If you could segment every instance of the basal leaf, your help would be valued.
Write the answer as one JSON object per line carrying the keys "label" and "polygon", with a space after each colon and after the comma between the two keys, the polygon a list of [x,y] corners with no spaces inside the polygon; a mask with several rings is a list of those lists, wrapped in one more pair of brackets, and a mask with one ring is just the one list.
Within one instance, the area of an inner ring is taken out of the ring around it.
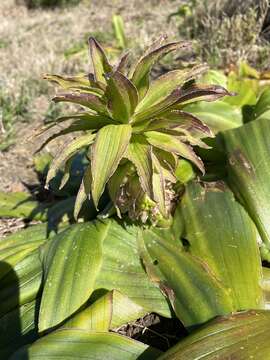
{"label": "basal leaf", "polygon": [[119,225],[115,220],[108,220],[104,222],[99,221],[74,225],[54,238],[46,247],[44,258],[45,282],[41,303],[41,309],[39,317],[39,325],[40,331],[46,330],[59,324],[66,320],[90,300],[90,305],[92,296],[96,301],[100,292],[104,295],[104,290],[117,290],[128,297],[131,301],[142,307],[148,312],[153,310],[165,316],[170,316],[170,311],[166,300],[160,292],[149,280],[142,266],[137,252],[136,233],[136,228]]}
{"label": "basal leaf", "polygon": [[179,240],[179,232],[177,238],[170,229],[166,229],[150,228],[151,229],[141,231],[138,238],[141,255],[150,279],[160,287],[170,300],[176,314],[185,326],[197,325],[206,321],[218,315],[230,313],[233,309],[231,300],[229,294],[221,282],[210,272],[205,263],[199,261],[196,257],[192,256],[185,251]]}
{"label": "basal leaf", "polygon": [[42,277],[42,265],[39,256],[39,251],[37,249],[21,258],[12,268],[8,263],[0,262],[0,267],[1,271],[7,269],[4,277],[0,281],[0,316],[5,316],[8,312],[33,300],[36,298],[41,287]]}
{"label": "basal leaf", "polygon": [[270,128],[269,118],[260,117],[262,118],[250,122],[238,128],[224,132],[222,136],[225,143],[226,152],[228,157],[228,165],[229,183],[238,198],[243,204],[256,225],[263,243],[261,249],[264,255],[265,259],[270,260],[269,252],[270,248],[270,224],[268,215],[270,212],[270,189],[268,179],[270,175],[269,159],[270,153],[270,144],[268,140],[268,135]]}
{"label": "basal leaf", "polygon": [[116,71],[106,75],[108,86],[107,85],[106,95],[108,99],[108,103],[109,109],[114,119],[120,122],[125,123],[129,122],[130,118],[134,112],[138,102],[138,95],[137,90],[133,84],[120,72]]}
{"label": "basal leaf", "polygon": [[109,125],[102,128],[98,133],[95,141],[92,147],[91,152],[92,181],[92,198],[97,208],[99,199],[103,192],[106,184],[115,171],[120,161],[126,152],[131,135],[132,130],[130,125]]}
{"label": "basal leaf", "polygon": [[207,125],[209,126],[214,133],[218,133],[219,131],[223,131],[241,126],[243,123],[241,110],[234,107],[227,103],[223,101],[219,101],[211,103],[202,101],[197,103],[188,105],[184,107],[185,111],[189,112],[203,121]]}
{"label": "basal leaf", "polygon": [[194,256],[207,264],[207,265],[227,290],[233,302],[234,310],[239,310],[259,308],[263,308],[263,296],[260,284],[262,280],[262,275],[261,264],[257,242],[257,233],[256,228],[246,212],[239,203],[235,200],[231,191],[226,187],[224,183],[205,183],[204,188],[202,185],[193,182],[188,184],[181,202],[181,207],[185,228],[183,238],[187,240],[188,244],[187,251]]}
{"label": "basal leaf", "polygon": [[201,359],[205,360],[224,359],[237,359],[241,360],[252,359],[261,360],[268,359],[270,355],[270,347],[268,337],[270,326],[270,311],[255,311],[251,311],[238,313],[224,317],[218,318],[207,324],[187,337],[158,358],[160,360],[178,360],[182,359],[188,360]]}
{"label": "basal leaf", "polygon": [[96,333],[83,330],[73,329],[60,329],[42,338],[27,348],[22,348],[11,357],[10,360],[24,360],[26,356],[30,360],[45,358],[48,360],[52,360],[61,358],[62,360],[75,359],[104,359],[109,356],[110,360],[134,360],[138,359],[143,360],[155,360],[160,353],[159,351],[151,348],[149,346],[126,337],[113,333]]}
{"label": "basal leaf", "polygon": [[90,331],[105,331],[105,332],[137,319],[145,315],[146,311],[144,308],[130,300],[128,297],[116,290],[112,290],[101,297],[88,307],[77,314],[63,325],[63,328],[73,328],[82,329]]}
{"label": "basal leaf", "polygon": [[[108,228],[108,224],[104,224],[100,223],[98,227],[91,223],[79,224],[73,226],[56,236],[55,240],[47,245],[44,256],[45,276],[45,282],[42,297],[39,318],[39,330],[42,331],[59,324],[66,319],[81,307],[88,299],[93,292],[96,275],[100,268],[102,261],[102,243],[107,234]],[[89,243],[90,239],[94,240]]]}

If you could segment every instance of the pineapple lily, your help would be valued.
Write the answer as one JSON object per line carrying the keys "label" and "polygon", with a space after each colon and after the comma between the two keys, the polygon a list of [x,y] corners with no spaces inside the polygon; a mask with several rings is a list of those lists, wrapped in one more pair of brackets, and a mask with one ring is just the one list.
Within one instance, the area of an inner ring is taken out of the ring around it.
{"label": "pineapple lily", "polygon": [[129,67],[129,53],[125,54],[114,67],[110,64],[102,48],[94,38],[89,39],[90,54],[94,72],[83,76],[66,77],[55,75],[46,75],[45,78],[60,85],[66,92],[53,98],[54,102],[68,102],[81,105],[86,111],[56,119],[54,123],[47,126],[45,130],[71,120],[66,127],[49,138],[46,143],[59,136],[75,132],[85,132],[61,150],[52,163],[47,176],[46,187],[56,174],[60,167],[65,166],[61,187],[65,185],[69,177],[69,170],[73,158],[82,148],[87,147],[88,164],[77,197],[75,207],[75,217],[77,217],[84,201],[91,197],[96,207],[107,184],[112,202],[119,216],[126,212],[133,220],[149,221],[153,223],[169,218],[177,198],[175,173],[180,157],[191,161],[203,174],[204,170],[203,163],[193,150],[193,146],[208,147],[201,139],[212,136],[211,130],[195,116],[183,110],[185,105],[198,100],[212,101],[229,94],[222,86],[199,85],[193,80],[208,68],[203,64],[189,69],[173,70],[150,82],[151,68],[161,57],[173,51],[187,48],[189,44],[182,42],[175,42],[162,45],[166,37],[161,37],[143,55],[135,65]]}

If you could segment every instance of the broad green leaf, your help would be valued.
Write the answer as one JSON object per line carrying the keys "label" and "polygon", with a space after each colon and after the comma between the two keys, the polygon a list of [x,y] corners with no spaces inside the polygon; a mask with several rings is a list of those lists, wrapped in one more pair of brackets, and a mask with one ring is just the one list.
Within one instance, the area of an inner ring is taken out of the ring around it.
{"label": "broad green leaf", "polygon": [[131,117],[134,112],[138,102],[138,95],[137,90],[130,80],[124,76],[121,72],[116,71],[106,75],[106,79],[108,84],[106,91],[106,95],[108,100],[108,107],[111,114],[114,119],[122,123],[128,123]]}
{"label": "broad green leaf", "polygon": [[155,131],[149,131],[145,132],[145,136],[148,142],[152,145],[163,150],[177,154],[184,158],[188,159],[196,165],[200,169],[203,174],[204,172],[204,168],[203,164],[201,160],[194,152],[192,148],[188,145],[184,143],[176,137],[172,135]]}
{"label": "broad green leaf", "polygon": [[126,152],[131,135],[132,130],[130,125],[109,125],[102,128],[98,133],[94,143],[91,149],[92,184],[92,197],[95,205],[97,208],[100,197],[104,190],[106,184],[117,168],[120,161]]}
{"label": "broad green leaf", "polygon": [[13,192],[8,193],[4,192],[0,192],[0,217],[7,217],[33,219],[42,221],[46,220],[46,215],[47,211],[46,207],[42,205],[32,198],[30,194],[23,192]]}
{"label": "broad green leaf", "polygon": [[226,187],[224,183],[205,183],[204,186],[194,182],[188,184],[181,202],[181,209],[185,227],[183,238],[187,240],[188,244],[187,251],[192,255],[204,262],[217,279],[219,280],[230,295],[233,304],[234,310],[239,310],[259,308],[263,308],[263,296],[260,284],[262,280],[262,274],[260,257],[257,242],[257,232],[253,222],[240,204],[235,200],[231,191]]}
{"label": "broad green leaf", "polygon": [[256,102],[256,95],[258,91],[259,84],[257,80],[256,79],[240,78],[234,73],[230,73],[228,77],[228,89],[233,92],[236,93],[236,97],[227,98],[223,101],[225,101],[230,104],[239,108],[240,108],[245,105],[254,105]]}
{"label": "broad green leaf", "polygon": [[41,303],[41,309],[39,319],[39,329],[42,331],[59,324],[66,320],[78,310],[90,299],[97,298],[100,291],[104,294],[104,290],[110,291],[115,289],[128,297],[131,301],[144,308],[148,312],[154,311],[164,316],[170,316],[170,311],[166,300],[159,290],[149,280],[142,266],[137,250],[137,244],[136,239],[137,231],[136,227],[122,226],[113,220],[102,221],[74,225],[54,238],[52,242],[47,244],[44,261],[45,280]]}
{"label": "broad green leaf", "polygon": [[147,193],[150,198],[152,198],[152,169],[151,150],[151,146],[146,140],[144,136],[140,135],[133,135],[129,144],[128,149],[126,156],[134,165],[136,169],[143,190]]}
{"label": "broad green leaf", "polygon": [[38,336],[35,322],[37,307],[38,309],[38,301],[35,300],[15,309],[0,318],[0,331],[1,335],[0,348],[0,358],[4,360],[9,358],[17,349],[23,346],[36,340]]}
{"label": "broad green leaf", "polygon": [[97,96],[90,93],[81,93],[75,92],[73,93],[68,93],[60,94],[54,97],[52,100],[57,103],[60,102],[69,102],[83,106],[88,108],[99,113],[107,114],[107,110],[104,102]]}
{"label": "broad green leaf", "polygon": [[110,360],[155,360],[160,353],[160,351],[150,348],[149,346],[126,337],[124,337],[114,333],[92,333],[88,331],[75,329],[62,329],[49,334],[28,347],[22,348],[11,357],[10,360],[25,360],[26,356],[29,360],[39,359],[43,358],[47,360],[63,359],[61,360],[78,359],[101,360],[109,357]]}
{"label": "broad green leaf", "polygon": [[50,166],[50,168],[47,175],[46,183],[46,187],[48,187],[49,183],[52,178],[56,176],[57,172],[60,168],[67,160],[78,152],[82,147],[89,146],[94,140],[96,136],[96,134],[88,133],[86,134],[81,136],[77,138],[71,142],[67,145],[66,145],[61,149],[59,154],[55,157]]}
{"label": "broad green leaf", "polygon": [[104,52],[100,45],[94,38],[90,37],[89,40],[90,54],[92,59],[93,69],[94,67],[95,80],[100,82],[102,83],[106,83],[105,81],[104,74],[105,74],[112,71],[112,68],[108,61]]}
{"label": "broad green leaf", "polygon": [[187,48],[190,44],[185,42],[175,42],[173,43],[169,43],[158,48],[142,56],[138,62],[131,76],[131,80],[138,90],[141,100],[147,92],[149,85],[149,78],[152,67],[160,58],[171,52],[179,49],[183,49]]}
{"label": "broad green leaf", "polygon": [[269,133],[270,129],[269,119],[265,118],[252,121],[239,128],[228,131],[223,133],[223,137],[228,158],[228,165],[229,183],[238,198],[243,204],[256,225],[263,243],[261,249],[265,258],[270,262],[270,224],[269,220],[270,206],[270,185],[268,180],[270,175],[269,159],[270,155],[270,145],[267,134]]}
{"label": "broad green leaf", "polygon": [[42,267],[38,249],[36,249],[19,261],[12,267],[6,263],[0,261],[0,269],[5,271],[6,275],[0,280],[0,317],[17,307],[25,304],[35,299],[40,289],[42,280]]}
{"label": "broad green leaf", "polygon": [[90,198],[91,193],[92,173],[91,169],[91,165],[89,164],[86,168],[80,187],[77,194],[74,209],[74,218],[77,219],[78,217],[83,204],[87,199],[88,198]]}
{"label": "broad green leaf", "polygon": [[200,261],[195,257],[184,251],[178,236],[169,229],[152,228],[140,232],[138,240],[141,254],[145,266],[149,276],[153,282],[158,284],[162,291],[166,294],[170,301],[176,314],[185,326],[191,326],[203,323],[217,315],[223,315],[232,312],[233,308],[229,292],[223,286],[223,285],[209,270],[206,263]]}
{"label": "broad green leaf", "polygon": [[254,119],[257,119],[261,117],[268,118],[269,120],[270,116],[270,91],[269,87],[265,89],[260,96],[255,106],[253,111],[253,115]]}
{"label": "broad green leaf", "polygon": [[114,290],[105,294],[84,310],[79,313],[69,320],[63,325],[63,328],[73,328],[82,329],[90,331],[108,331],[111,329],[116,328],[122,325],[135,320],[145,315],[146,311],[144,308],[130,300],[128,297],[122,294],[118,290]]}
{"label": "broad green leaf", "polygon": [[201,83],[212,84],[214,84],[222,86],[225,88],[227,88],[227,77],[224,73],[223,71],[210,69],[211,70],[208,70],[206,74],[204,74],[200,80]]}
{"label": "broad green leaf", "polygon": [[224,317],[220,317],[204,326],[187,337],[158,358],[160,360],[189,360],[200,359],[204,360],[225,359],[245,360],[249,359],[260,360],[267,360],[270,356],[269,332],[270,330],[270,311],[252,311],[238,313]]}
{"label": "broad green leaf", "polygon": [[205,124],[209,126],[214,133],[218,133],[219,131],[223,131],[241,126],[243,123],[241,110],[234,107],[228,104],[223,101],[218,101],[213,103],[205,102],[200,102],[192,104],[185,106],[185,111],[189,112],[197,117],[202,120]]}
{"label": "broad green leaf", "polygon": [[[19,246],[24,245],[30,244],[30,245],[35,242],[37,243],[37,247],[46,239],[47,235],[46,230],[47,232],[47,224],[37,224],[21,230],[9,235],[4,238],[0,240],[0,253],[3,254],[3,253],[6,249],[15,248]],[[3,257],[1,257],[1,260],[3,260]]]}
{"label": "broad green leaf", "polygon": [[148,90],[144,98],[142,99],[137,108],[137,111],[140,111],[149,107],[162,100],[172,93],[171,92],[188,81],[195,78],[202,73],[207,70],[208,67],[204,65],[200,65],[192,68],[193,69],[176,70],[170,71],[161,76],[155,80],[151,82]]}
{"label": "broad green leaf", "polygon": [[[80,308],[88,299],[93,292],[95,281],[95,277],[100,268],[102,259],[102,243],[107,234],[109,225],[100,223],[98,227],[90,223],[88,224],[80,224],[72,226],[55,237],[55,240],[47,245],[44,256],[45,276],[45,282],[42,296],[39,320],[39,330],[42,331],[59,324]],[[92,240],[90,247],[90,238]]]}
{"label": "broad green leaf", "polygon": [[103,95],[104,91],[103,90],[99,88],[98,84],[93,81],[91,81],[91,77],[87,75],[82,75],[69,77],[56,75],[46,74],[44,77],[44,79],[48,80],[55,83],[63,88],[67,90],[76,90],[76,91],[80,90],[82,91],[91,92],[98,95]]}

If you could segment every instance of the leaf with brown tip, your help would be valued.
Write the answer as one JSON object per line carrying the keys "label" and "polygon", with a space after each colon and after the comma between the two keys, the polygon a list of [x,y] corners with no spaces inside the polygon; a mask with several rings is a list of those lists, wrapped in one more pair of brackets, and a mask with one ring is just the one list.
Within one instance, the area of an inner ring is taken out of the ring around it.
{"label": "leaf with brown tip", "polygon": [[184,158],[188,159],[196,165],[204,175],[204,167],[203,163],[199,157],[195,153],[191,147],[181,141],[176,137],[172,135],[155,131],[149,131],[145,133],[147,141],[152,145],[163,150],[177,154]]}
{"label": "leaf with brown tip", "polygon": [[141,99],[143,98],[147,91],[149,87],[149,76],[153,65],[162,57],[173,51],[180,49],[184,49],[190,46],[190,44],[186,42],[172,42],[158,48],[152,51],[141,57],[136,66],[131,77],[131,80],[134,84],[138,90]]}
{"label": "leaf with brown tip", "polygon": [[98,96],[88,93],[63,93],[65,94],[60,94],[54,97],[52,100],[57,103],[60,102],[70,102],[72,103],[81,105],[91,109],[99,113],[108,114],[105,104]]}
{"label": "leaf with brown tip", "polygon": [[94,71],[95,76],[95,80],[98,81],[102,83],[106,83],[104,76],[104,74],[105,74],[112,71],[112,67],[109,63],[105,54],[102,48],[98,42],[92,37],[90,37],[89,40],[90,55],[91,55]]}

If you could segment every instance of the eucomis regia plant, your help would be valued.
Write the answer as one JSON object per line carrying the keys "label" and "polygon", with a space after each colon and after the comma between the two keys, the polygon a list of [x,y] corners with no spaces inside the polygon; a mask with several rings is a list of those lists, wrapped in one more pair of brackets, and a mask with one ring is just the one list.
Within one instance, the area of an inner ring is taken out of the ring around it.
{"label": "eucomis regia plant", "polygon": [[61,124],[61,131],[49,138],[47,142],[61,135],[83,131],[77,138],[63,148],[55,157],[47,176],[47,187],[61,166],[65,166],[65,176],[61,186],[67,182],[71,159],[82,149],[86,147],[89,161],[77,198],[75,209],[75,218],[79,214],[82,204],[87,198],[91,198],[97,208],[102,194],[107,184],[111,200],[119,215],[126,212],[132,220],[139,219],[145,222],[149,219],[153,224],[169,218],[175,206],[178,195],[175,184],[177,180],[175,173],[180,158],[188,159],[204,174],[204,166],[202,161],[193,150],[194,146],[208,148],[202,139],[213,136],[211,130],[197,117],[183,110],[184,106],[199,100],[212,101],[230,94],[221,86],[196,84],[195,79],[208,69],[204,64],[189,68],[170,71],[153,80],[150,80],[151,69],[160,58],[174,51],[185,51],[190,44],[183,42],[164,43],[166,37],[162,37],[152,45],[135,64],[129,64],[129,53],[124,54],[116,65],[110,65],[102,48],[94,38],[89,39],[90,56],[92,61],[93,73],[71,77],[55,75],[46,75],[45,78],[59,85],[65,91],[52,98],[56,102],[69,102],[80,105],[85,111],[58,118],[49,128]]}

